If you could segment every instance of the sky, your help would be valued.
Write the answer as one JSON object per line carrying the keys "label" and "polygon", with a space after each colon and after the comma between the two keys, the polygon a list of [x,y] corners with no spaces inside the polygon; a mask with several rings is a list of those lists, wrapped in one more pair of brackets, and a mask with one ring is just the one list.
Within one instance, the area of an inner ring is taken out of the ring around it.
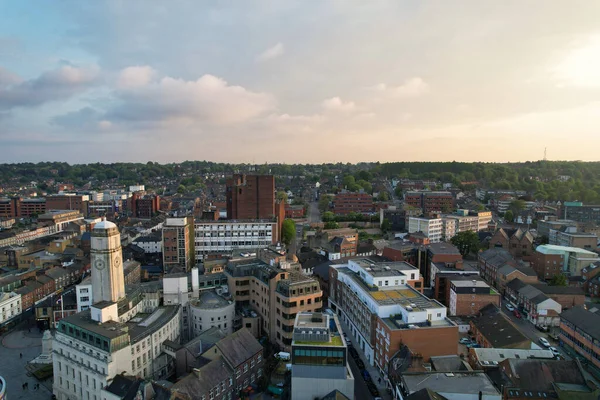
{"label": "sky", "polygon": [[600,160],[600,1],[508,1],[310,0],[197,0],[59,1],[0,1],[0,162],[66,161],[72,163],[135,161],[175,162],[190,160],[261,164],[267,162],[308,163],[378,161],[465,161],[510,162],[543,159],[545,148],[549,160]]}

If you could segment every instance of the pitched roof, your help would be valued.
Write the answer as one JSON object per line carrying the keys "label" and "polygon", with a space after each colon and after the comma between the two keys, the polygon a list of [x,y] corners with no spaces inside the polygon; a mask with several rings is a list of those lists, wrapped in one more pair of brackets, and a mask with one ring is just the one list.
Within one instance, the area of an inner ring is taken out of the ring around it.
{"label": "pitched roof", "polygon": [[338,390],[337,389],[333,391],[321,398],[321,400],[350,400],[349,398]]}
{"label": "pitched roof", "polygon": [[579,295],[584,296],[583,289],[579,287],[565,286],[555,286],[543,284],[531,284],[543,293],[548,294],[564,294]]}
{"label": "pitched roof", "polygon": [[447,400],[447,398],[443,396],[428,388],[424,388],[404,398],[407,400]]}
{"label": "pitched roof", "polygon": [[208,392],[216,386],[230,377],[233,372],[226,364],[220,356],[200,368],[195,370],[191,373],[174,384],[171,389],[172,393],[180,395],[181,398],[196,399],[203,394]]}
{"label": "pitched roof", "polygon": [[508,288],[514,291],[518,291],[522,288],[528,285],[520,280],[521,279],[516,278],[512,280],[507,284],[507,288]]}
{"label": "pitched roof", "polygon": [[140,385],[143,381],[143,379],[139,379],[134,376],[116,375],[110,385],[107,386],[105,390],[115,395],[121,399],[128,400],[132,399],[136,396],[138,389]]}
{"label": "pitched roof", "polygon": [[558,383],[587,386],[586,380],[579,367],[577,361],[555,360],[525,359],[508,359],[500,363],[501,365],[512,371],[512,378],[505,376],[512,383],[519,388],[540,391],[554,391],[554,383]]}
{"label": "pitched roof", "polygon": [[250,332],[245,327],[240,330],[235,332],[219,341],[215,344],[223,356],[231,366],[235,368],[263,350],[262,346]]}
{"label": "pitched roof", "polygon": [[493,347],[500,348],[513,348],[518,345],[529,340],[520,332],[498,308],[494,304],[490,304],[482,309],[479,317],[474,318],[472,322],[482,335],[491,343]]}
{"label": "pitched roof", "polygon": [[574,325],[580,330],[591,336],[596,340],[600,340],[600,314],[594,312],[595,308],[587,309],[582,306],[577,306],[561,313],[560,317]]}

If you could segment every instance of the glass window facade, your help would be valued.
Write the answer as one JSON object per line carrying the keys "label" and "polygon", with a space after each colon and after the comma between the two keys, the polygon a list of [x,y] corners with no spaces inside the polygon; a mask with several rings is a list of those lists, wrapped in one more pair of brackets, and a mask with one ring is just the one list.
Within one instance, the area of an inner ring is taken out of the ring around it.
{"label": "glass window facade", "polygon": [[292,363],[299,365],[310,365],[333,366],[344,366],[345,364],[344,349],[316,348],[303,347],[301,348],[295,347],[293,351],[293,356]]}

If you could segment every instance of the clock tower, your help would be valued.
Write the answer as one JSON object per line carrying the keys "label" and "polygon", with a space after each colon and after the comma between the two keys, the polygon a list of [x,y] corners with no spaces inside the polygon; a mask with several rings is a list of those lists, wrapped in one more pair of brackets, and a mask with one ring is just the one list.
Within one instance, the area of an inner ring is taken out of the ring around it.
{"label": "clock tower", "polygon": [[125,296],[124,275],[122,261],[122,254],[120,240],[120,234],[116,224],[109,221],[103,220],[95,225],[91,234],[91,269],[93,304],[104,301],[111,302],[116,302]]}

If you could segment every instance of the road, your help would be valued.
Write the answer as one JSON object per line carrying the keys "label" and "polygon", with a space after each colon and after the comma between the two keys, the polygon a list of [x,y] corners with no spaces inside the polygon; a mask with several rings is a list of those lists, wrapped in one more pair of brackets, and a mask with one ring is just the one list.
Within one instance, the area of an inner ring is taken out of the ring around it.
{"label": "road", "polygon": [[318,202],[314,201],[309,203],[309,209],[307,215],[308,222],[309,224],[313,223],[317,223],[321,222],[321,218],[320,213],[318,207]]}
{"label": "road", "polygon": [[356,399],[373,399],[373,397],[368,389],[366,384],[353,358],[352,358],[348,352],[348,363],[349,365],[355,380],[354,397]]}
{"label": "road", "polygon": [[[525,336],[531,340],[537,345],[542,348],[545,347],[540,343],[539,339],[543,337],[547,339],[553,347],[557,348],[562,358],[566,360],[570,360],[571,358],[557,343],[548,337],[548,333],[540,332],[542,331],[537,330],[533,324],[527,320],[523,318],[516,318],[513,313],[508,310],[505,306],[508,301],[504,300],[502,302],[502,311],[518,328]],[[559,329],[557,328],[550,328],[553,329]]]}

